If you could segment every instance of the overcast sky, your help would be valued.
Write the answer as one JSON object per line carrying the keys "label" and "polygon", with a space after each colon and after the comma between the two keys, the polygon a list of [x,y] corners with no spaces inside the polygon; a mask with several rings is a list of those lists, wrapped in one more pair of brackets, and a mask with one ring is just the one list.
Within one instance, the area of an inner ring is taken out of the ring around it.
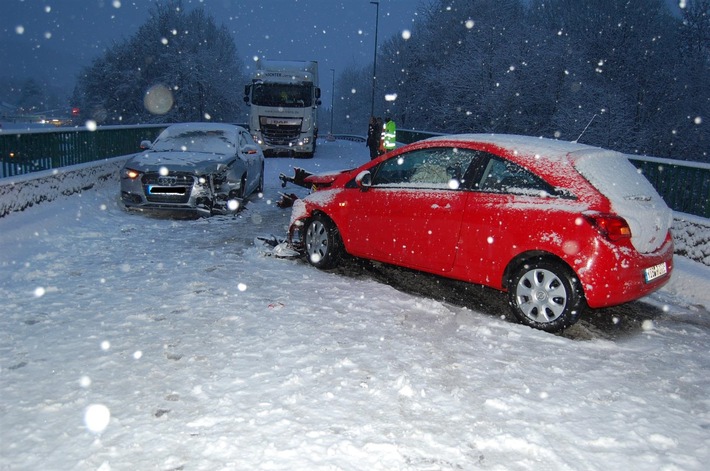
{"label": "overcast sky", "polygon": [[[336,78],[346,67],[371,65],[374,50],[376,6],[368,0],[183,0],[187,10],[203,5],[205,10],[233,33],[241,59],[246,66],[252,65],[254,56],[286,60],[318,60],[320,65],[324,104],[329,105],[332,80],[331,69],[335,69]],[[3,66],[0,76],[31,77],[56,86],[66,93],[72,90],[77,73],[114,43],[131,37],[148,17],[156,0],[0,0],[0,62]],[[423,6],[432,4],[433,0],[379,0],[379,44],[396,34],[411,29]],[[664,0],[677,12],[679,0]]]}
{"label": "overcast sky", "polygon": [[[246,66],[252,65],[254,56],[287,60],[319,60],[324,100],[329,100],[332,80],[331,69],[335,69],[336,76],[347,67],[369,65],[373,59],[377,7],[368,0],[183,0],[187,10],[202,5],[206,11],[233,33],[240,56]],[[115,42],[128,38],[145,22],[155,2],[148,0],[0,0],[0,35],[3,45],[0,49],[0,62],[5,65],[0,75],[34,76],[66,88],[73,86],[75,74]],[[411,28],[422,5],[432,3],[426,0],[379,0],[379,43],[395,34]]]}

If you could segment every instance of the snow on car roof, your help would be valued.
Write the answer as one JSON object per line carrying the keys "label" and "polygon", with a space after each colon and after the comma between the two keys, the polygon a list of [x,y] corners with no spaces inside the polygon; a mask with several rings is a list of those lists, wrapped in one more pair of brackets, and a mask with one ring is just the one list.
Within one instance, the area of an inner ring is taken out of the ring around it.
{"label": "snow on car roof", "polygon": [[425,140],[429,142],[436,142],[449,145],[456,145],[456,143],[466,143],[490,145],[499,148],[504,155],[516,156],[519,163],[545,178],[553,177],[557,186],[566,181],[562,186],[579,195],[585,191],[578,176],[579,172],[575,168],[575,161],[582,156],[598,156],[602,159],[610,154],[623,155],[612,151],[608,151],[600,148],[574,142],[556,140],[547,138],[504,134],[462,134],[441,136]]}
{"label": "snow on car roof", "polygon": [[197,131],[211,131],[220,130],[228,132],[233,132],[240,127],[235,125],[230,124],[218,123],[210,123],[199,122],[195,123],[180,123],[171,125],[166,129],[179,131],[186,129]]}
{"label": "snow on car roof", "polygon": [[649,182],[628,160],[627,155],[622,153],[588,145],[571,142],[525,136],[490,134],[466,134],[462,135],[438,136],[427,141],[455,142],[460,141],[490,144],[523,157],[535,157],[525,162],[531,167],[543,173],[569,176],[569,164],[593,186],[608,198],[615,212],[626,219],[632,229],[632,243],[642,253],[651,252],[662,244],[672,222],[672,212]]}
{"label": "snow on car roof", "polygon": [[569,154],[580,152],[610,152],[600,148],[574,142],[556,140],[547,138],[527,136],[503,134],[461,134],[453,135],[439,136],[427,139],[427,141],[455,141],[476,142],[489,144],[513,151],[518,154],[543,157],[550,159],[569,158]]}

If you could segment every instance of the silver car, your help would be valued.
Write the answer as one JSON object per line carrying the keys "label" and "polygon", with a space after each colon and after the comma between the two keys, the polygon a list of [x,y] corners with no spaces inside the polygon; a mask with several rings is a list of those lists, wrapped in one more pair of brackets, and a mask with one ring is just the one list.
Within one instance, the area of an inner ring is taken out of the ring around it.
{"label": "silver car", "polygon": [[262,151],[246,129],[235,125],[206,123],[185,123],[168,126],[152,144],[147,140],[140,144],[145,150],[129,159],[121,171],[121,199],[127,209],[186,212],[201,216],[235,213],[240,210],[245,199],[253,193],[263,191],[264,181],[264,157]]}

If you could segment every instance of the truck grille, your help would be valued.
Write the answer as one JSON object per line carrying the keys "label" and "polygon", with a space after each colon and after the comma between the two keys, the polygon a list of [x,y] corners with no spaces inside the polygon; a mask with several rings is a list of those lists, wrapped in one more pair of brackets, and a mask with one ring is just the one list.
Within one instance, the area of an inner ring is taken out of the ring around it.
{"label": "truck grille", "polygon": [[300,134],[300,126],[296,125],[280,125],[276,126],[272,125],[262,125],[262,134],[265,142],[272,145],[285,145],[296,144]]}

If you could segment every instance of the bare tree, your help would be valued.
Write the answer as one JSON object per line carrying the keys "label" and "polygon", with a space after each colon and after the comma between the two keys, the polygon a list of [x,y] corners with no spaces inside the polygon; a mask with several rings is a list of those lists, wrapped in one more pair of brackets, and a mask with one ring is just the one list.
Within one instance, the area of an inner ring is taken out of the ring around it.
{"label": "bare tree", "polygon": [[354,66],[344,70],[339,76],[335,87],[334,108],[334,122],[337,118],[337,129],[341,132],[365,135],[369,119],[371,94],[371,67],[358,68]]}
{"label": "bare tree", "polygon": [[710,0],[693,0],[682,10],[684,27],[683,35],[686,41],[689,50],[704,55],[707,60],[710,60]]}

